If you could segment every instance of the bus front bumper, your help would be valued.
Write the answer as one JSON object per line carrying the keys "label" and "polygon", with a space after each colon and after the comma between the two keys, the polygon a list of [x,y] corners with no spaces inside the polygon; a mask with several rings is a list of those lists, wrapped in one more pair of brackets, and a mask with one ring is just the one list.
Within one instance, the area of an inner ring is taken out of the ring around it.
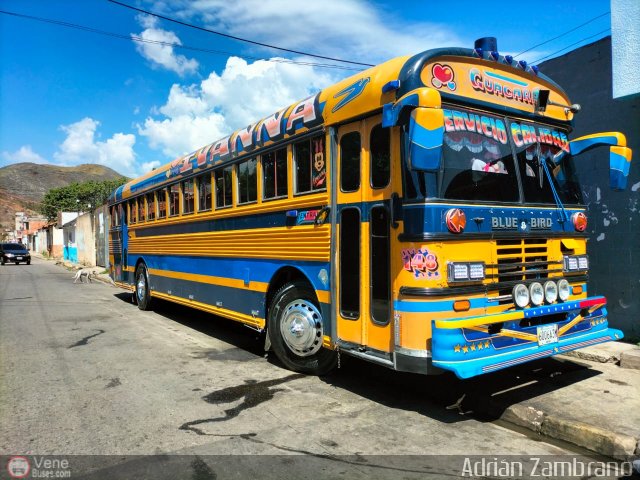
{"label": "bus front bumper", "polygon": [[[547,306],[503,313],[462,319],[436,320],[432,321],[432,362],[434,367],[452,371],[460,378],[468,378],[538,359],[609,341],[614,341],[623,338],[623,334],[620,330],[609,328],[607,320],[606,299],[601,296],[562,304],[562,309],[567,313],[566,319],[555,324],[542,322],[539,326],[522,328],[519,323],[522,319],[534,319],[557,313],[558,306]],[[545,328],[552,330],[551,339],[544,335]],[[500,328],[492,329],[490,325],[500,323]]]}

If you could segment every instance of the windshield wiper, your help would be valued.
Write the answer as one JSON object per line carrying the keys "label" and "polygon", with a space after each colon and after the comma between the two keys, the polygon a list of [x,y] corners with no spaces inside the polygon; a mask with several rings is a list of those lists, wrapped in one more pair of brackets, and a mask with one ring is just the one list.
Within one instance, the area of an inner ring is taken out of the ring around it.
{"label": "windshield wiper", "polygon": [[565,210],[564,206],[556,189],[552,179],[551,174],[546,163],[546,159],[539,158],[539,162],[541,163],[546,175],[557,206],[561,213],[561,223],[568,221],[568,216]]}

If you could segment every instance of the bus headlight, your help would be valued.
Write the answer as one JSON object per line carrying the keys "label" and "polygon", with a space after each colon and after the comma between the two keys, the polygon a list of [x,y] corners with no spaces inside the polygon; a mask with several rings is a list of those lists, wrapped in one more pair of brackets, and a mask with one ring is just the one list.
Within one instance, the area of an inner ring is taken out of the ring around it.
{"label": "bus headlight", "polygon": [[485,277],[485,266],[484,262],[452,262],[448,264],[448,282],[457,282],[482,281]]}
{"label": "bus headlight", "polygon": [[558,296],[562,302],[566,301],[569,298],[570,294],[570,287],[569,282],[565,279],[561,279],[558,283]]}
{"label": "bus headlight", "polygon": [[539,306],[544,303],[544,290],[542,285],[538,282],[532,282],[529,287],[529,292],[532,305]]}
{"label": "bus headlight", "polygon": [[552,281],[547,281],[544,285],[544,289],[545,301],[550,304],[556,302],[558,298],[558,287],[556,283]]}
{"label": "bus headlight", "polygon": [[523,284],[517,284],[512,291],[513,300],[516,306],[520,308],[524,308],[528,306],[530,299],[529,289]]}

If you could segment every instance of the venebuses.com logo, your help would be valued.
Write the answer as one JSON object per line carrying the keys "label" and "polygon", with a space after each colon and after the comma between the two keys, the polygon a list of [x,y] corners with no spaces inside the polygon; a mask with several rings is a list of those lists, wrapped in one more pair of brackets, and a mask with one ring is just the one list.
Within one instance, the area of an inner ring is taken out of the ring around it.
{"label": "venebuses.com logo", "polygon": [[71,471],[68,459],[64,459],[41,456],[34,456],[30,459],[24,456],[11,456],[7,462],[6,467],[8,473],[11,478],[19,479],[30,478],[71,478]]}
{"label": "venebuses.com logo", "polygon": [[14,456],[9,459],[6,467],[10,477],[15,478],[21,479],[26,477],[29,473],[31,469],[30,464],[27,458],[22,456]]}

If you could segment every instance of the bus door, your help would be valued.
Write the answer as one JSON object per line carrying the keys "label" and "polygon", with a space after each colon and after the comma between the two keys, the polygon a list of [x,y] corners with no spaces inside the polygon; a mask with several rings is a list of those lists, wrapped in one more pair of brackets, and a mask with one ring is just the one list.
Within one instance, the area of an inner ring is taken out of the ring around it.
{"label": "bus door", "polygon": [[378,116],[339,127],[337,138],[337,172],[332,176],[337,200],[336,253],[337,273],[336,278],[337,292],[335,306],[338,339],[343,342],[384,352],[391,352],[393,344],[392,331],[392,310],[390,272],[390,199],[392,194],[391,169],[391,129],[381,127],[381,117]]}

